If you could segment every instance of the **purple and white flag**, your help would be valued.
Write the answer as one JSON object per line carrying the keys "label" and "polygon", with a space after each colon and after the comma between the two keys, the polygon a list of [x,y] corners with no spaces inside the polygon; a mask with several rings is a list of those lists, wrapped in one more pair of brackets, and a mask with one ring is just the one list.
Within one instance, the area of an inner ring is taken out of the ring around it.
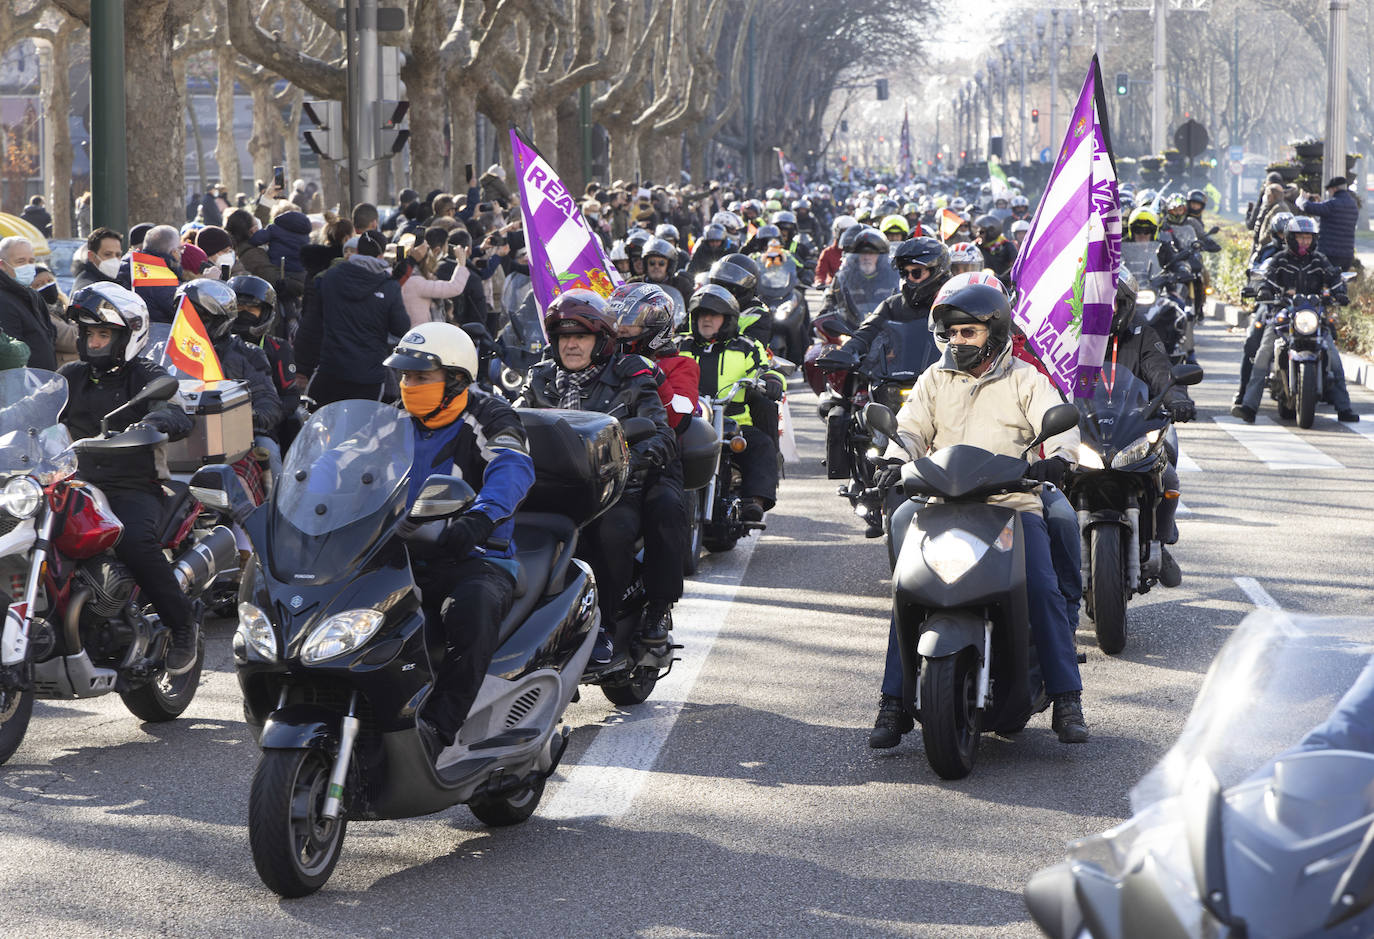
{"label": "purple and white flag", "polygon": [[1011,272],[1019,292],[1012,316],[1028,338],[1029,344],[1064,392],[1079,397],[1090,396],[1107,348],[1121,254],[1122,227],[1117,198],[1117,184],[1098,60],[1094,57],[1047,187],[1039,203],[1028,234]]}
{"label": "purple and white flag", "polygon": [[512,152],[518,175],[532,286],[541,315],[556,296],[571,289],[591,289],[605,298],[623,279],[604,255],[600,240],[585,221],[580,205],[568,191],[550,165],[517,128],[511,127]]}

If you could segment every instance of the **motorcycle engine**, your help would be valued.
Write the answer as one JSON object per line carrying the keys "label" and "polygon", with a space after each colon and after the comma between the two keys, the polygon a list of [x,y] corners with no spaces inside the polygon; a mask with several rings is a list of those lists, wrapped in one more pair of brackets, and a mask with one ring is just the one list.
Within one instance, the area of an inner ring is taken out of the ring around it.
{"label": "motorcycle engine", "polygon": [[78,586],[84,586],[89,589],[91,596],[85,607],[83,619],[89,617],[103,619],[115,617],[121,612],[128,601],[136,585],[132,575],[125,566],[108,556],[99,556],[82,564],[74,575]]}

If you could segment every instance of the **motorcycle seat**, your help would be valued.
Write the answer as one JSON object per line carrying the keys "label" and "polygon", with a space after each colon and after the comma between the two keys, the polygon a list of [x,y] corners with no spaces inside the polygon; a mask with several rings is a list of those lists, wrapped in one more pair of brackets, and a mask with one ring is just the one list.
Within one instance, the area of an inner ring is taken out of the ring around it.
{"label": "motorcycle seat", "polygon": [[516,556],[516,579],[512,607],[500,625],[497,643],[505,642],[523,623],[546,592],[545,588],[554,569],[560,546],[553,533],[540,527],[517,525],[515,534]]}

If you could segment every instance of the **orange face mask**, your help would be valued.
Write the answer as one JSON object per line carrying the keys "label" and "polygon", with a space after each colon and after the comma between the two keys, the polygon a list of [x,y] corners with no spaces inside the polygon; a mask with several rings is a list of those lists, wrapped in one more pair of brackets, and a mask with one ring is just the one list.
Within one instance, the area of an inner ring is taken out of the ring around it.
{"label": "orange face mask", "polygon": [[469,395],[466,388],[446,405],[442,407],[446,384],[443,380],[419,385],[401,385],[402,403],[407,412],[420,421],[428,428],[433,429],[452,423],[464,410]]}

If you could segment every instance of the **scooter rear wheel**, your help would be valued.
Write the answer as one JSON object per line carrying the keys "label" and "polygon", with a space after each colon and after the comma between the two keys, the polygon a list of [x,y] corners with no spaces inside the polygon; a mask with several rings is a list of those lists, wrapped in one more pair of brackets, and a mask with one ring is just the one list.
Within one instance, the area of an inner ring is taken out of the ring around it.
{"label": "scooter rear wheel", "polygon": [[924,748],[930,766],[941,778],[952,780],[967,777],[973,768],[980,739],[982,711],[977,707],[979,654],[970,646],[955,655],[922,659],[920,675],[920,718]]}
{"label": "scooter rear wheel", "polygon": [[204,640],[202,635],[198,640],[196,662],[189,671],[177,676],[170,676],[163,672],[147,683],[129,691],[121,693],[121,698],[130,712],[143,721],[154,723],[174,720],[186,710],[196,694],[204,663]]}
{"label": "scooter rear wheel", "polygon": [[545,780],[541,779],[536,782],[512,792],[500,795],[475,799],[468,803],[468,808],[477,819],[487,825],[495,827],[504,827],[524,822],[535,812],[541,800],[545,785]]}
{"label": "scooter rear wheel", "polygon": [[700,556],[703,548],[704,502],[705,496],[704,491],[694,491],[684,492],[685,505],[689,521],[689,533],[687,551],[684,559],[683,570],[684,576],[692,576],[697,572]]}
{"label": "scooter rear wheel", "polygon": [[264,884],[283,897],[292,898],[312,894],[327,882],[341,854],[348,819],[342,814],[333,821],[321,815],[327,795],[331,763],[329,753],[313,748],[309,750],[264,750],[252,782],[249,806],[249,834],[254,863]]}
{"label": "scooter rear wheel", "polygon": [[650,697],[656,685],[658,674],[658,668],[650,666],[642,666],[634,670],[626,682],[601,686],[603,693],[610,702],[619,706],[634,706],[642,703]]}
{"label": "scooter rear wheel", "polygon": [[31,717],[35,693],[31,690],[11,690],[0,692],[0,764],[5,763],[17,751],[25,736]]}

